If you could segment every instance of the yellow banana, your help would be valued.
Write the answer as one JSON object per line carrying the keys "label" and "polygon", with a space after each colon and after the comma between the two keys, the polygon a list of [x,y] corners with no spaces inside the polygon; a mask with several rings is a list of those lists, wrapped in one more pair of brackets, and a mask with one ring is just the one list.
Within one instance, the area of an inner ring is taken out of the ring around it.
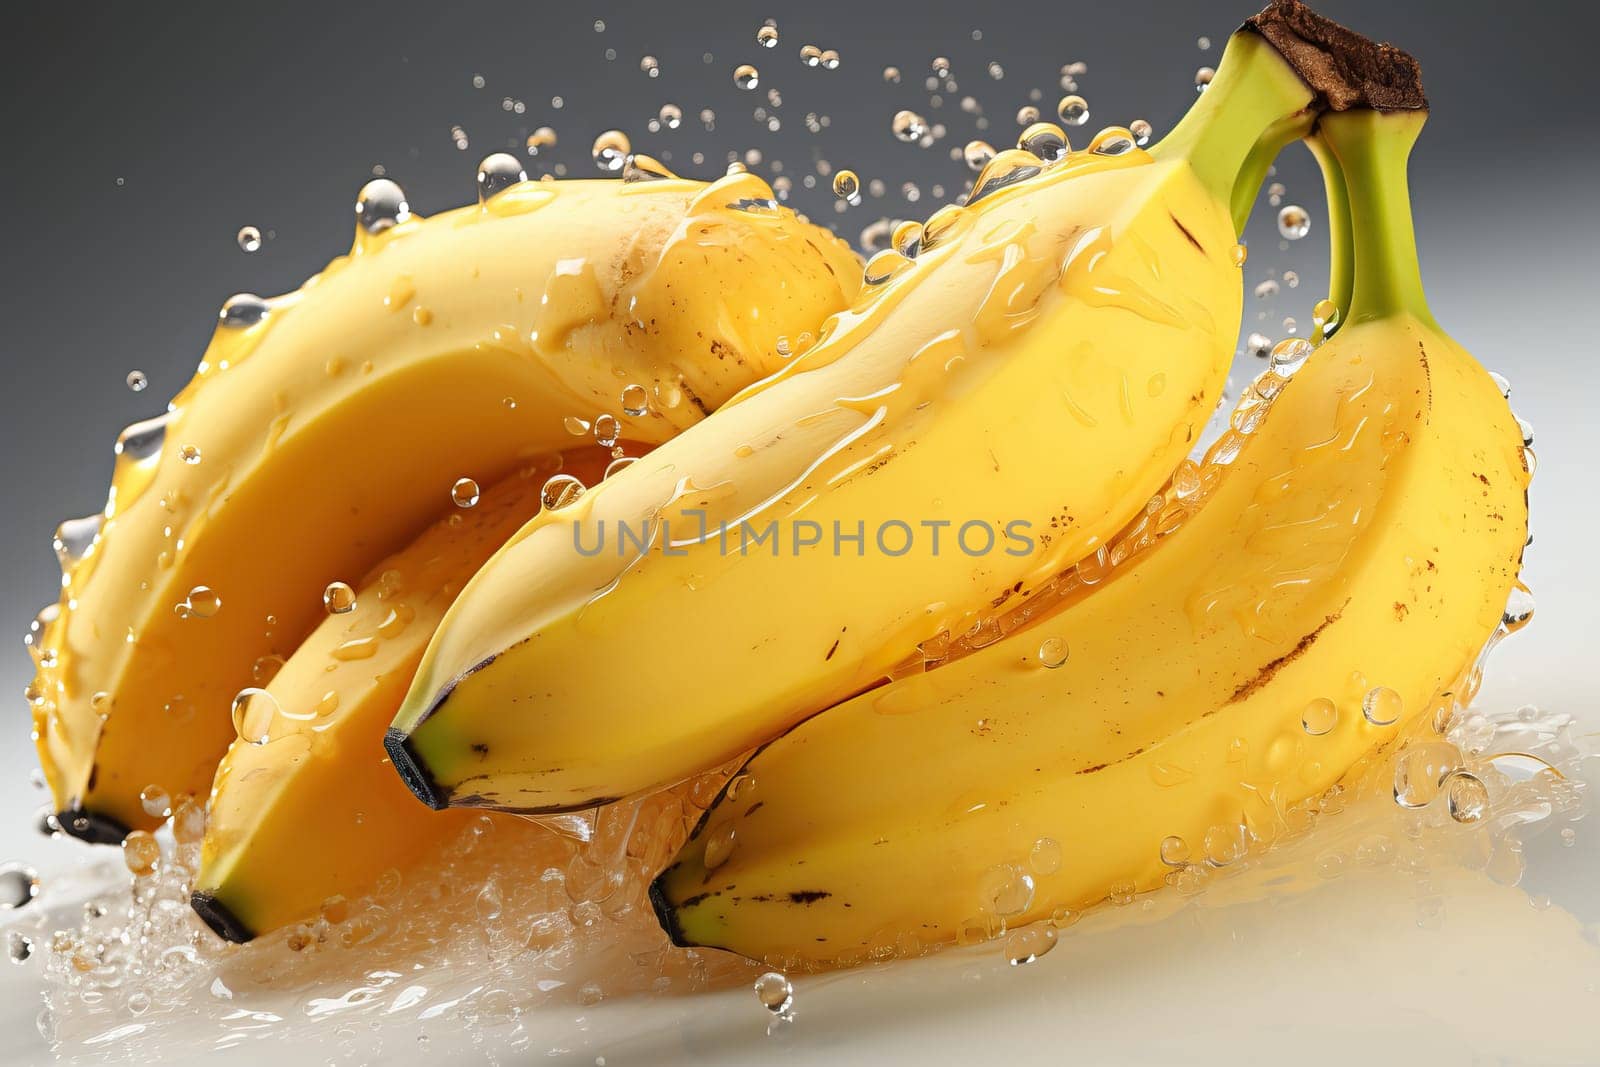
{"label": "yellow banana", "polygon": [[1434,322],[1422,294],[1404,170],[1425,111],[1327,114],[1319,127],[1333,205],[1347,185],[1351,236],[1355,291],[1342,327],[1307,360],[1304,342],[1285,345],[1243,400],[1204,469],[1182,468],[1158,510],[1128,532],[1121,566],[1063,576],[1060,605],[1034,605],[1008,637],[824,712],[761,751],[739,773],[651,892],[661,921],[677,941],[805,965],[833,965],[950,940],[967,940],[1159,886],[1174,868],[1224,866],[1281,831],[1290,807],[1325,790],[1441,702],[1503,620],[1526,540],[1529,468],[1522,434],[1494,380]]}
{"label": "yellow banana", "polygon": [[420,806],[392,772],[382,746],[383,733],[401,701],[429,638],[452,600],[483,561],[540,508],[542,485],[558,472],[597,482],[611,458],[607,450],[595,448],[537,461],[485,493],[478,506],[435,524],[412,544],[374,569],[346,613],[331,614],[300,645],[264,690],[252,690],[236,704],[236,726],[241,732],[219,766],[211,795],[193,904],[213,929],[228,940],[244,941],[287,924],[312,918],[330,898],[355,899],[371,890],[386,869],[405,869],[465,827],[470,813],[435,814]]}
{"label": "yellow banana", "polygon": [[[505,155],[489,157],[479,175],[480,203],[424,221],[410,214],[399,187],[381,180],[362,190],[355,245],[296,293],[273,300],[230,299],[195,377],[161,417],[124,432],[104,515],[61,530],[65,590],[33,644],[39,672],[30,694],[40,757],[67,831],[90,840],[119,840],[127,828],[154,825],[137,798],[152,783],[174,793],[203,791],[230,736],[227,708],[260,659],[288,653],[320,615],[323,587],[361,573],[412,537],[450,500],[456,480],[496,481],[530,458],[592,440],[658,443],[697,421],[742,386],[782,366],[786,345],[853,297],[860,268],[845,244],[775,205],[769,187],[748,173],[706,184],[683,180],[528,182]],[[629,174],[648,178],[659,169],[634,164]]]}
{"label": "yellow banana", "polygon": [[487,564],[448,613],[387,742],[397,767],[426,803],[563,811],[646,790],[731,758],[814,711],[874,683],[936,632],[960,632],[992,604],[1094,551],[1139,509],[1187,451],[1214,406],[1232,356],[1241,300],[1232,192],[1258,136],[1309,122],[1313,91],[1254,28],[1236,36],[1214,82],[1170,137],[1146,154],[1124,129],[1104,130],[1084,152],[1067,153],[1059,128],[1031,129],[1022,142],[1039,152],[1003,151],[980,175],[968,204],[944,208],[867,264],[865,295],[790,366],[741,393],[712,418],[565,508],[542,514]]}

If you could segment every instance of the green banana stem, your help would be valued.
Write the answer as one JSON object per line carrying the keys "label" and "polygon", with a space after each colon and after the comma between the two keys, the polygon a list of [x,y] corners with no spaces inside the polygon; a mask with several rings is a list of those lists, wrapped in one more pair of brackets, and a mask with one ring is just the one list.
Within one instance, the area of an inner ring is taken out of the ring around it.
{"label": "green banana stem", "polygon": [[1348,189],[1344,174],[1332,152],[1319,135],[1313,134],[1304,141],[1318,163],[1324,181],[1327,204],[1327,223],[1330,247],[1329,288],[1328,298],[1340,312],[1341,322],[1349,316],[1354,280],[1354,260],[1352,242],[1352,225]]}
{"label": "green banana stem", "polygon": [[1430,326],[1437,326],[1426,300],[1420,274],[1407,175],[1407,160],[1428,114],[1423,110],[1384,112],[1360,109],[1325,115],[1319,122],[1316,139],[1331,157],[1342,177],[1348,196],[1351,230],[1348,244],[1355,266],[1346,324],[1407,314]]}
{"label": "green banana stem", "polygon": [[1258,147],[1269,136],[1283,136],[1283,144],[1304,132],[1293,124],[1302,116],[1309,127],[1313,93],[1285,59],[1259,34],[1242,30],[1231,37],[1213,80],[1177,126],[1150,151],[1159,158],[1170,156],[1186,160],[1204,187],[1234,211],[1236,226],[1241,226],[1234,190],[1254,175],[1257,189],[1266,166],[1259,163]]}
{"label": "green banana stem", "polygon": [[1286,146],[1309,136],[1314,124],[1314,115],[1309,111],[1303,111],[1271,125],[1257,142],[1241,167],[1233,190],[1231,210],[1236,232],[1242,233],[1254,207],[1255,201],[1272,165]]}

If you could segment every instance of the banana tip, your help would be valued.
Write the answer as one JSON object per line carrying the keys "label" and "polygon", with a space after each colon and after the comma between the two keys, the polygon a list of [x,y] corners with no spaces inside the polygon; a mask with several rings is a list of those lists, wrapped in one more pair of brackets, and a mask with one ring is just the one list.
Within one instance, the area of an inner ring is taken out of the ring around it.
{"label": "banana tip", "polygon": [[211,892],[195,891],[191,896],[190,902],[193,909],[211,930],[224,940],[232,943],[243,944],[255,939],[255,933],[236,916],[230,908],[215,897]]}
{"label": "banana tip", "polygon": [[91,844],[120,845],[129,832],[129,827],[117,819],[90,811],[82,807],[77,807],[58,811],[56,818],[62,831],[68,835]]}
{"label": "banana tip", "polygon": [[667,935],[672,944],[678,947],[693,947],[693,942],[686,940],[679,924],[675,907],[668,897],[664,884],[665,871],[650,882],[648,895],[651,906],[659,925]]}
{"label": "banana tip", "polygon": [[433,810],[443,810],[447,805],[447,799],[439,790],[424,763],[411,747],[409,735],[397,728],[391,728],[385,733],[384,746],[395,769],[404,783],[416,797]]}

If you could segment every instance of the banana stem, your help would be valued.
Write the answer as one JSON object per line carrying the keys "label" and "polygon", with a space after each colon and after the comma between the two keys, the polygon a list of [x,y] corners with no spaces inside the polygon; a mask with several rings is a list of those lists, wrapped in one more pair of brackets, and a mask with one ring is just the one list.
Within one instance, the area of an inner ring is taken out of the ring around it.
{"label": "banana stem", "polygon": [[1318,164],[1324,181],[1327,204],[1327,223],[1330,247],[1329,286],[1328,298],[1340,312],[1341,318],[1347,318],[1350,310],[1354,280],[1354,260],[1352,244],[1352,225],[1348,190],[1343,172],[1333,154],[1320,136],[1313,134],[1305,142]]}
{"label": "banana stem", "polygon": [[1185,159],[1204,187],[1232,208],[1237,229],[1243,229],[1236,190],[1253,180],[1254,184],[1245,195],[1246,210],[1276,149],[1261,162],[1270,140],[1280,137],[1279,147],[1303,133],[1310,124],[1313,93],[1285,59],[1258,33],[1242,30],[1231,37],[1214,79],[1176,127],[1150,152],[1159,158],[1170,157]]}
{"label": "banana stem", "polygon": [[1407,160],[1428,114],[1423,110],[1384,112],[1361,109],[1324,115],[1320,121],[1315,139],[1333,159],[1347,192],[1350,220],[1349,253],[1355,267],[1346,324],[1407,314],[1429,325],[1437,325],[1427,304],[1420,273],[1407,176]]}

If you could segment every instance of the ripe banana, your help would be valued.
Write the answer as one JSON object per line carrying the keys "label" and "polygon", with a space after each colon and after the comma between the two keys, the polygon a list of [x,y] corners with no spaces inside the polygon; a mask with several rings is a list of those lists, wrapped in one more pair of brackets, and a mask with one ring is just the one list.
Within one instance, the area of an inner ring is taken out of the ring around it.
{"label": "ripe banana", "polygon": [[805,965],[833,965],[928,944],[969,939],[1159,886],[1172,870],[1224,866],[1281,832],[1290,807],[1325,790],[1439,703],[1501,623],[1526,542],[1529,469],[1520,429],[1493,379],[1435,323],[1422,294],[1406,185],[1406,160],[1426,112],[1353,110],[1319,120],[1332,204],[1346,186],[1352,253],[1354,290],[1343,324],[1313,355],[1291,343],[1245,396],[1204,469],[1182,468],[1160,506],[1129,530],[1121,565],[1064,575],[1059,604],[1022,613],[1020,631],[822,713],[755,754],[651,891],[660,919],[676,941]]}
{"label": "ripe banana", "polygon": [[264,690],[250,691],[235,707],[240,733],[217,769],[192,903],[213,929],[228,940],[243,941],[288,924],[314,918],[326,900],[363,896],[391,868],[404,870],[467,826],[469,812],[436,814],[418,805],[390,768],[381,743],[430,637],[451,601],[484,560],[540,508],[542,485],[557,473],[597,482],[611,458],[609,450],[592,449],[541,459],[484,493],[479,505],[436,523],[410,546],[381,563],[356,592],[353,609],[328,616],[294,652]]}
{"label": "ripe banana", "polygon": [[64,594],[35,639],[34,734],[64,829],[86,839],[112,841],[155,822],[139,805],[140,790],[155,783],[173,794],[204,791],[231,736],[226,709],[259,660],[288,653],[317,620],[324,586],[359,574],[412,537],[449,501],[457,479],[495,482],[530,458],[593,440],[657,443],[699,420],[741,387],[782,366],[785,346],[854,296],[860,269],[848,246],[776,205],[762,180],[744,173],[706,185],[635,165],[629,174],[660,180],[523,182],[511,157],[493,156],[479,173],[480,203],[424,221],[409,212],[399,187],[382,180],[362,191],[354,246],[296,293],[273,300],[230,299],[194,379],[160,416],[123,433],[104,514],[61,529]]}
{"label": "ripe banana", "polygon": [[1031,151],[1003,151],[980,175],[968,204],[944,208],[867,264],[865,295],[826,325],[816,346],[653,455],[564,508],[540,515],[485,566],[445,617],[387,742],[396,765],[424,802],[537,812],[569,810],[650,789],[733,757],[818,709],[871,685],[936,632],[960,632],[991,605],[1094,551],[1139,509],[1187,451],[1215,404],[1230,362],[1241,304],[1237,231],[1229,206],[1241,172],[1262,132],[1308,128],[1313,92],[1254,25],[1236,36],[1214,82],[1170,137],[1146,154],[1125,130],[1104,130],[1084,152],[1068,153],[1061,130],[1048,126],[1023,135]]}

